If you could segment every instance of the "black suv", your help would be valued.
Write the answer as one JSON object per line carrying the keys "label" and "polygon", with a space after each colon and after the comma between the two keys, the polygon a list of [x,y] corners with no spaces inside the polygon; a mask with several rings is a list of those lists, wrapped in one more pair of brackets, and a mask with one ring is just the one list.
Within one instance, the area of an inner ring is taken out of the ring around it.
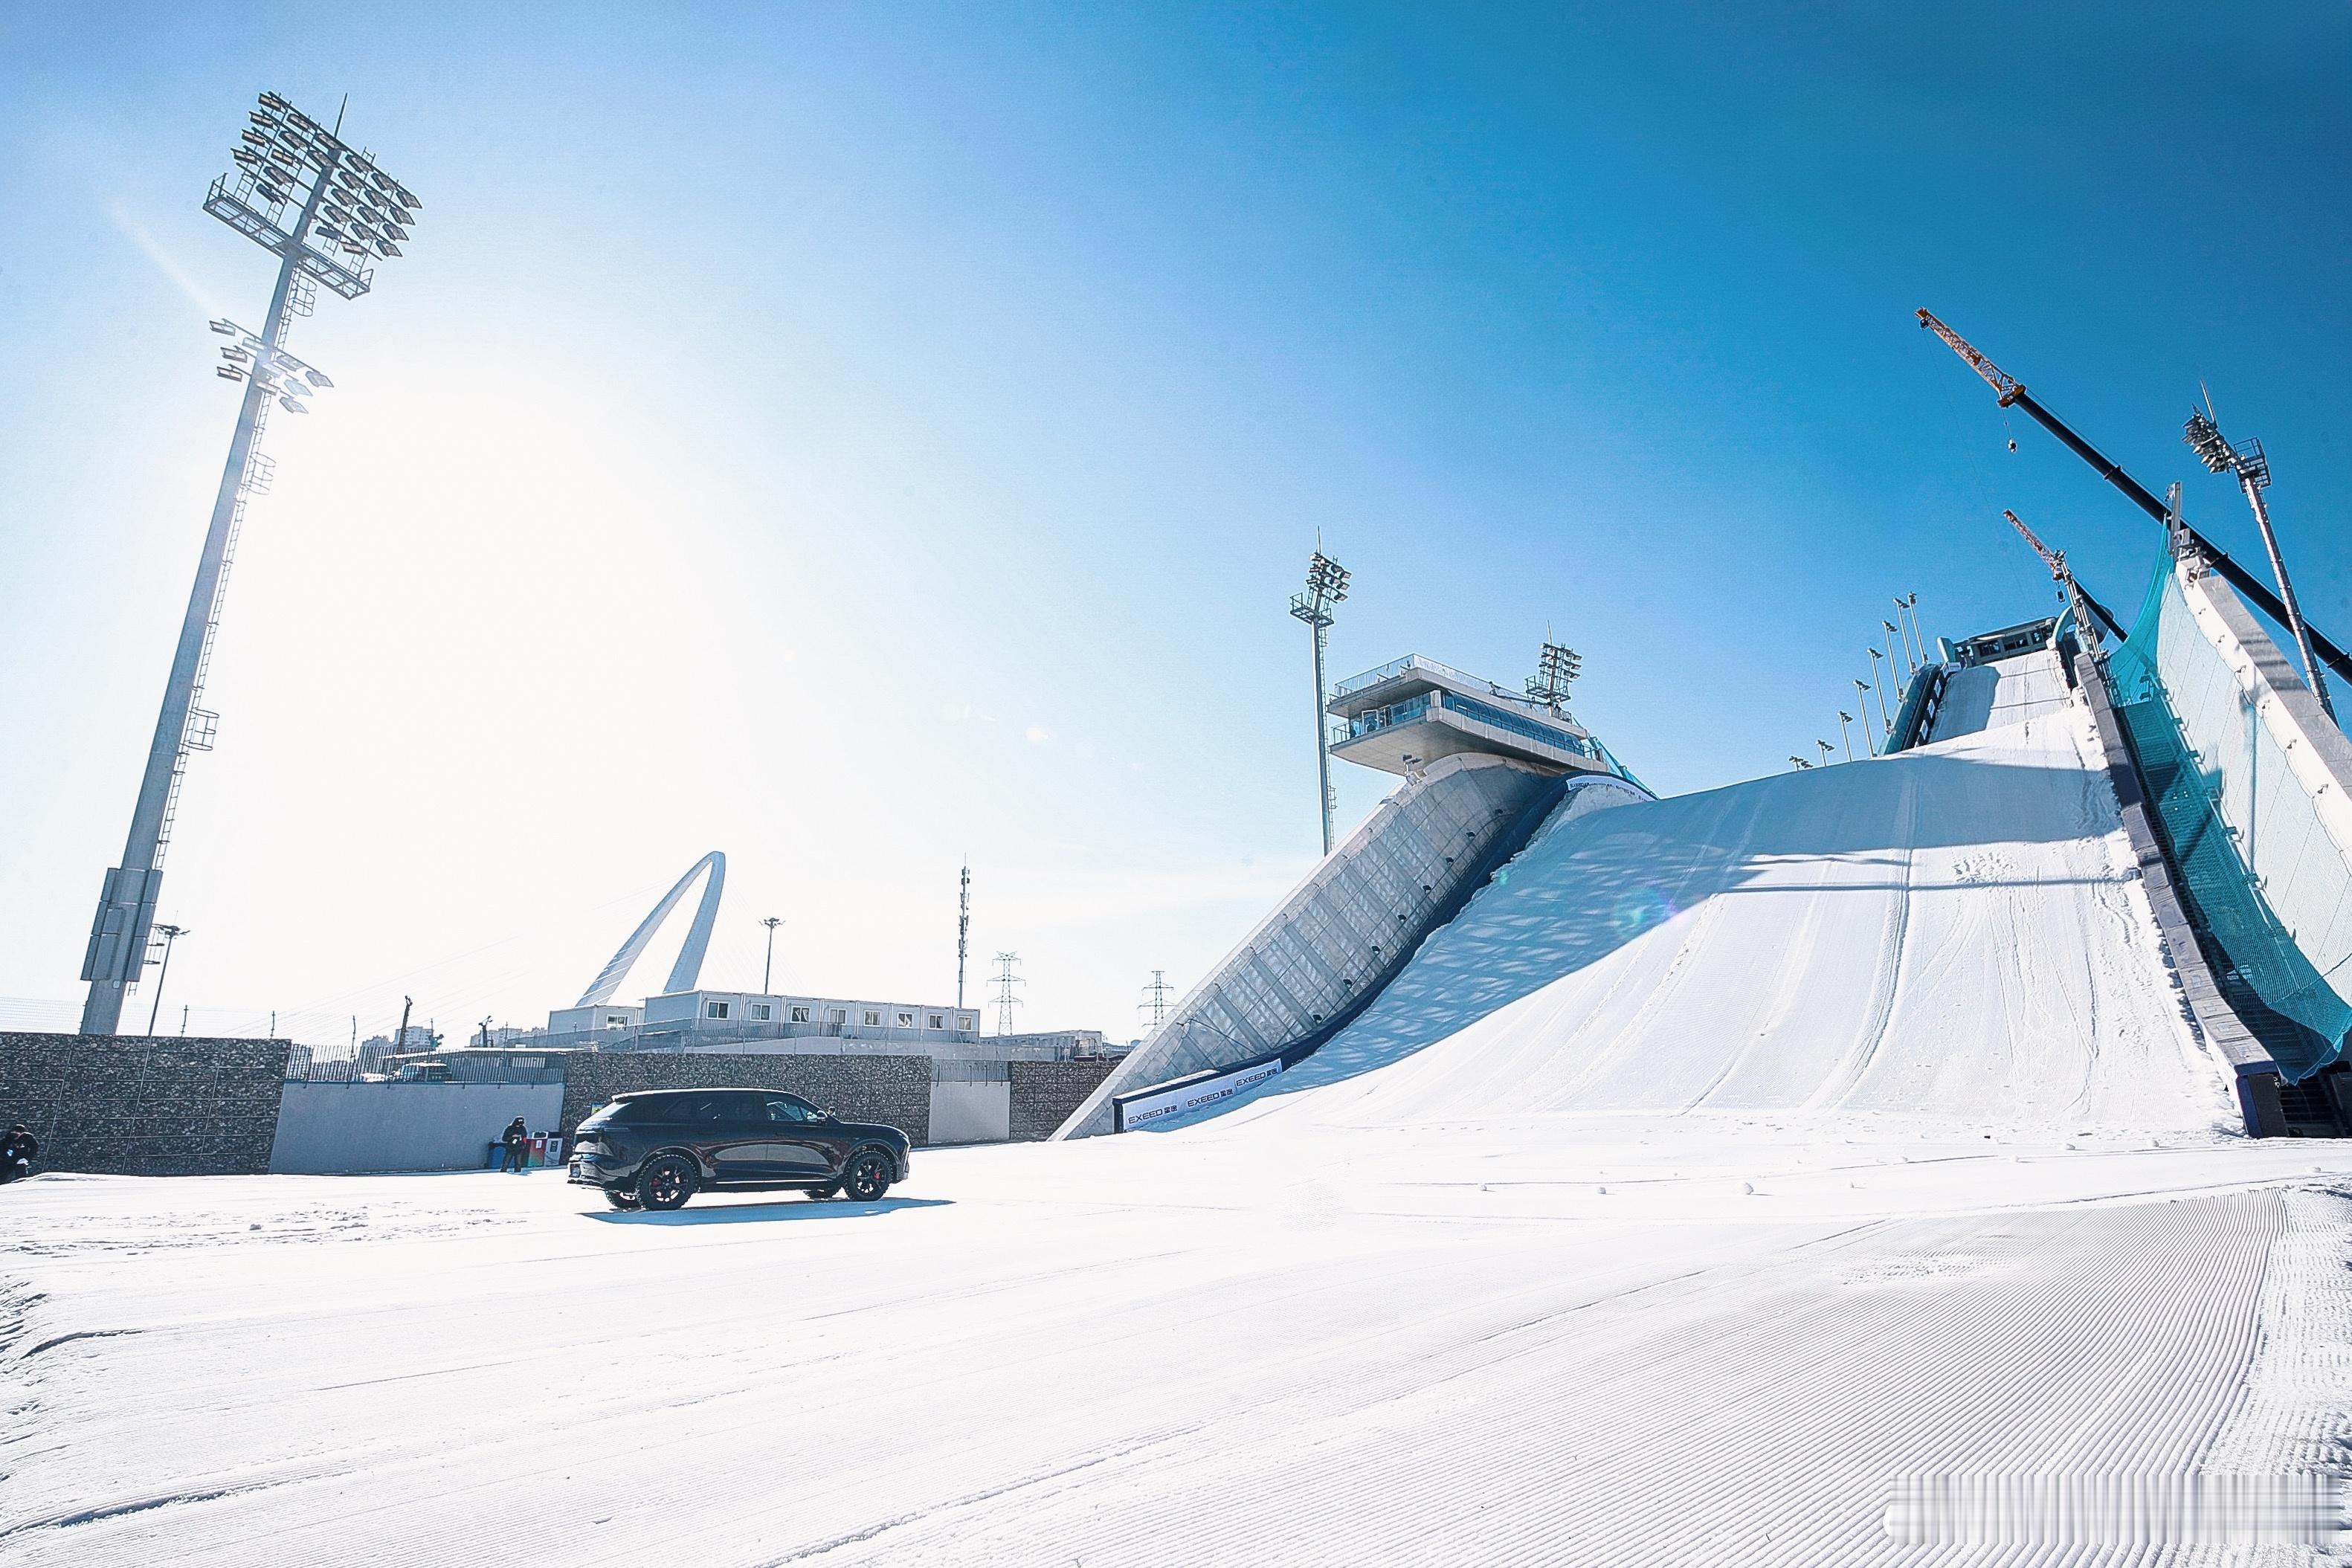
{"label": "black suv", "polygon": [[620,1094],[580,1122],[575,1133],[567,1178],[572,1183],[597,1186],[614,1208],[667,1210],[680,1207],[698,1190],[800,1190],[819,1200],[845,1194],[860,1200],[875,1200],[909,1173],[909,1141],[904,1131],[886,1125],[844,1123],[797,1096],[775,1091],[712,1089],[650,1091]]}

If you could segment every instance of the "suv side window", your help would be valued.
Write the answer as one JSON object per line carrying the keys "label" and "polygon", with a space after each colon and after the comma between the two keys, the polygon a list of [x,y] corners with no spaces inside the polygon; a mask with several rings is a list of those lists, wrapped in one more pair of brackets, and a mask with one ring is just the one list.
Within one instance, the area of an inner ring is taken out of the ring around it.
{"label": "suv side window", "polygon": [[820,1120],[819,1114],[814,1108],[795,1097],[788,1095],[775,1095],[765,1097],[764,1111],[766,1119],[773,1123],[800,1124]]}
{"label": "suv side window", "polygon": [[730,1120],[729,1096],[715,1093],[695,1097],[686,1108],[684,1113],[677,1119],[695,1124],[714,1124]]}

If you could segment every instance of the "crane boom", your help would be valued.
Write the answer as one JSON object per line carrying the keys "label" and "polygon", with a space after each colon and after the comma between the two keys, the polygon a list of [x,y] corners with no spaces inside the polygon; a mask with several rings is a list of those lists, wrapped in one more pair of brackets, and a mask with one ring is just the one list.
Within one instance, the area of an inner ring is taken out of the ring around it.
{"label": "crane boom", "polygon": [[2089,610],[2119,641],[2126,639],[2126,632],[2114,616],[2077,580],[2066,563],[2064,553],[2048,548],[2012,510],[2004,510],[2003,516],[2041,558],[2069,597]]}
{"label": "crane boom", "polygon": [[[2176,521],[2192,544],[2218,574],[2281,627],[2293,625],[2284,603],[2263,584],[2204,536],[2173,515],[2165,504],[2032,398],[2023,384],[2005,373],[1930,312],[1923,308],[1916,311],[1922,328],[1931,329],[1996,391],[2001,406],[2015,406],[2034,419],[2150,517],[2171,527]],[[2352,682],[2352,656],[2305,622],[2304,625],[2315,654],[2341,678]]]}

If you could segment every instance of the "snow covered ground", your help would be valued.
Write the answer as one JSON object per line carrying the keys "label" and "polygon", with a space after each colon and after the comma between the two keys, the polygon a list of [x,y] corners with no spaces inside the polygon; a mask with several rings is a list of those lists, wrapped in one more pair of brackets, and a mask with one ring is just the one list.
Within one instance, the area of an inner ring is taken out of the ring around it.
{"label": "snow covered ground", "polygon": [[2225,1075],[2183,1026],[2076,715],[2063,708],[1899,758],[1595,814],[1535,845],[1333,1047],[1228,1113],[1162,1134],[917,1155],[913,1181],[879,1205],[704,1200],[676,1215],[617,1215],[551,1177],[38,1179],[0,1197],[0,1563],[1408,1564],[2309,1562],[2328,1547],[2242,1539],[2330,1510],[2352,1421],[2352,1145],[2239,1138]]}

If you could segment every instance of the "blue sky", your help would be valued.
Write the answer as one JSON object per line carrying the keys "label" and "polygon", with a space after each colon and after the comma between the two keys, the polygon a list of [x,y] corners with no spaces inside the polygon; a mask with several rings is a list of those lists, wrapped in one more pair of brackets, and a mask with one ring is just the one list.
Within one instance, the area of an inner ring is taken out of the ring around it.
{"label": "blue sky", "polygon": [[[730,896],[707,979],[755,982],[761,914],[783,915],[778,983],[814,992],[940,998],[953,990],[954,867],[973,862],[976,949],[1023,953],[1031,1024],[1129,1031],[1150,967],[1187,985],[1308,865],[1316,837],[1304,631],[1283,612],[1317,534],[1356,574],[1331,644],[1335,675],[1415,651],[1515,681],[1549,628],[1586,655],[1578,713],[1657,789],[1699,789],[1772,769],[1835,727],[1892,594],[1916,590],[1927,631],[1956,635],[2042,612],[2047,580],[1998,518],[2014,506],[2121,609],[2137,601],[2156,530],[1912,324],[1930,306],[2152,486],[2184,479],[2190,516],[2250,562],[2261,555],[2242,506],[2178,440],[2201,379],[2231,434],[2266,442],[2280,527],[2314,620],[2352,639],[2346,391],[2352,12],[2291,3],[2235,22],[2209,6],[790,6],[12,7],[0,15],[0,295],[15,348],[0,472],[0,996],[69,998],[100,873],[115,861],[235,403],[209,371],[208,314],[260,317],[268,263],[198,207],[257,89],[333,114],[425,202],[412,247],[359,303],[326,300],[291,343],[337,384],[269,434],[281,476],[242,544],[207,705],[224,713],[220,748],[194,763],[163,909],[189,928],[166,1005],[282,1010],[324,1038],[416,996],[447,1028],[567,1003],[663,885],[706,848],[730,852]],[[1360,819],[1389,781],[1341,768],[1342,819]]]}

